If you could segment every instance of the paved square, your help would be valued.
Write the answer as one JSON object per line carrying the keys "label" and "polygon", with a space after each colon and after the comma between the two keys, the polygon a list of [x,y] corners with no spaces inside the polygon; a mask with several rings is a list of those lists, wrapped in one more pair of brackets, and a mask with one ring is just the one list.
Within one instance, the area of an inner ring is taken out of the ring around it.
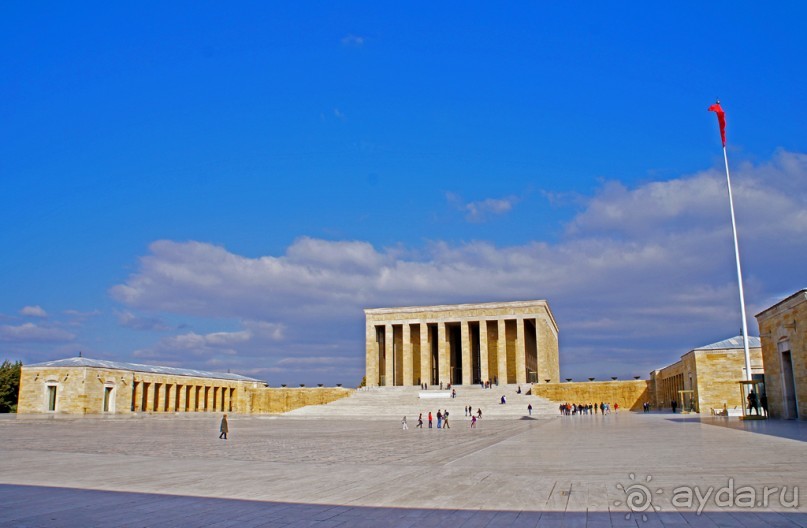
{"label": "paved square", "polygon": [[[218,440],[218,415],[58,418],[3,417],[0,421],[2,444],[0,451],[0,526],[150,527],[299,526],[345,527],[362,526],[590,526],[807,526],[807,510],[793,494],[807,490],[807,423],[773,421],[746,423],[735,420],[624,412],[619,414],[511,420],[482,420],[474,431],[463,417],[454,419],[450,430],[437,430],[401,429],[398,417],[386,421],[297,419],[230,415],[230,440]],[[681,507],[688,489],[693,500],[692,507]]]}

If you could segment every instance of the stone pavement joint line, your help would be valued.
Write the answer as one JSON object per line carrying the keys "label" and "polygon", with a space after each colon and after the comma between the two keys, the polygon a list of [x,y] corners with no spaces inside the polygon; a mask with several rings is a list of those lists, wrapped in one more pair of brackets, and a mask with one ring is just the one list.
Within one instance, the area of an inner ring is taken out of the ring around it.
{"label": "stone pavement joint line", "polygon": [[[0,526],[130,527],[417,526],[536,526],[608,527],[613,526],[807,526],[807,509],[787,503],[794,489],[807,490],[807,424],[771,421],[751,424],[719,418],[684,417],[668,414],[621,413],[604,416],[543,417],[535,420],[482,419],[473,431],[460,409],[449,430],[402,430],[397,415],[384,421],[353,418],[330,420],[230,415],[231,439],[219,441],[217,416],[156,416],[136,418],[29,419],[22,416],[0,418],[0,502]],[[701,511],[672,505],[673,490],[685,488],[702,491],[726,488],[730,480],[735,490],[749,486],[760,493],[764,487],[790,490],[784,500],[775,492],[767,506],[718,505],[711,499]],[[638,492],[647,492],[644,503],[628,500]]]}

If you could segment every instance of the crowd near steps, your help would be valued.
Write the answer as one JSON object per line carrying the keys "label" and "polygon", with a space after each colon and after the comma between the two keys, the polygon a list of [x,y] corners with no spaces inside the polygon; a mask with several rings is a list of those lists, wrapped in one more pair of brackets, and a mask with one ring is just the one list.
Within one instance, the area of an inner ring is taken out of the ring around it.
{"label": "crowd near steps", "polygon": [[[518,393],[519,385],[507,384],[485,389],[478,385],[468,386],[453,386],[457,397],[451,398],[452,391],[438,386],[431,386],[426,390],[415,387],[383,387],[361,388],[349,397],[321,405],[313,405],[300,408],[284,413],[283,417],[312,417],[326,419],[337,419],[345,417],[359,417],[366,419],[388,420],[392,417],[406,417],[415,424],[419,413],[424,413],[424,420],[429,411],[436,415],[437,410],[449,410],[451,417],[457,418],[465,416],[464,409],[470,405],[475,413],[481,408],[484,418],[501,419],[518,419],[529,416],[528,405],[532,405],[532,417],[559,415],[558,403],[540,397],[527,394],[531,386],[521,386],[522,394]],[[503,395],[506,399],[506,404],[500,403]]]}

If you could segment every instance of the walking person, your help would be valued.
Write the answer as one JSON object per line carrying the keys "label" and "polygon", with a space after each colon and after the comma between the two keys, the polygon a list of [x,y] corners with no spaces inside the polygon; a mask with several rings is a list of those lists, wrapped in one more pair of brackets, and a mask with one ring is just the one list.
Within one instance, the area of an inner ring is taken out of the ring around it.
{"label": "walking person", "polygon": [[437,418],[437,429],[441,429],[442,425],[443,416],[440,410],[438,409],[436,416]]}
{"label": "walking person", "polygon": [[229,431],[227,418],[227,414],[224,414],[221,421],[220,426],[220,434],[219,439],[227,439],[227,435]]}
{"label": "walking person", "polygon": [[471,429],[475,428],[476,426],[477,419],[475,415],[474,417],[472,414],[472,418],[470,426]]}
{"label": "walking person", "polygon": [[422,429],[423,427],[423,418],[422,413],[420,413],[418,419],[418,423],[416,427]]}
{"label": "walking person", "polygon": [[431,429],[433,428],[433,418],[432,413],[433,412],[429,411],[428,416],[428,428]]}
{"label": "walking person", "polygon": [[528,405],[528,412],[531,417],[532,410],[532,406],[531,403],[529,404]]}
{"label": "walking person", "polygon": [[402,430],[408,430],[407,419],[406,421],[406,416],[404,416],[401,422],[402,426]]}
{"label": "walking person", "polygon": [[450,428],[448,419],[449,413],[449,412],[450,411],[446,410],[443,416],[443,428],[446,429]]}

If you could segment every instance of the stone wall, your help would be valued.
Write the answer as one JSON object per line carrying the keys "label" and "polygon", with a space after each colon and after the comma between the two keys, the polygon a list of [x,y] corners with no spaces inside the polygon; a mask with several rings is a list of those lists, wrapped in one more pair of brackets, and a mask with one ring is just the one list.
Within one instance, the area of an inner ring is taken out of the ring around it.
{"label": "stone wall", "polygon": [[[317,405],[330,402],[352,394],[353,390],[340,388],[296,388],[272,389],[257,381],[242,381],[151,373],[89,367],[23,367],[21,374],[18,413],[105,414],[209,412],[262,413],[281,413],[308,405]],[[49,410],[49,390],[55,390],[55,410]]]}
{"label": "stone wall", "polygon": [[[762,352],[765,370],[765,378],[770,416],[778,418],[797,418],[807,421],[807,288],[787,298],[757,315],[762,343]],[[795,395],[795,401],[788,404],[785,394],[785,374],[783,370],[783,354],[789,351],[791,362],[792,377],[788,381],[792,383]],[[793,403],[797,409],[793,409]]]}
{"label": "stone wall", "polygon": [[284,413],[304,406],[325,404],[349,396],[355,392],[354,389],[317,387],[319,388],[266,388],[254,389],[250,391],[251,407],[251,413]]}
{"label": "stone wall", "polygon": [[[744,402],[744,397],[741,392],[739,381],[745,379],[744,371],[745,359],[743,350],[726,350],[706,351],[696,350],[694,353],[697,373],[695,389],[700,412],[708,413],[715,409],[742,409]],[[757,348],[750,349],[752,369],[762,366],[761,350]]]}
{"label": "stone wall", "polygon": [[647,380],[630,380],[620,381],[606,381],[554,383],[540,383],[532,385],[532,394],[560,403],[596,403],[605,402],[610,403],[612,410],[615,403],[621,408],[633,410],[642,410],[642,403],[649,401],[653,403],[650,387],[652,383]]}

